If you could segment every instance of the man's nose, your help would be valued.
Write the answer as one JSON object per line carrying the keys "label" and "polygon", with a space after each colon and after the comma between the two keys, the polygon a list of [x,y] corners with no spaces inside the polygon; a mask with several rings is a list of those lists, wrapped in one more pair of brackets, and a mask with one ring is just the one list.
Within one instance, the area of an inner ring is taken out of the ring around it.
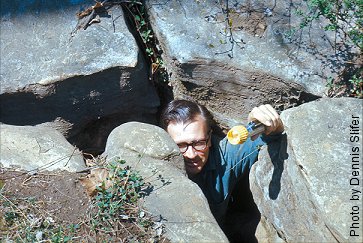
{"label": "man's nose", "polygon": [[196,153],[193,147],[192,146],[188,146],[187,150],[186,151],[183,155],[184,155],[184,157],[191,159],[195,158],[197,154]]}

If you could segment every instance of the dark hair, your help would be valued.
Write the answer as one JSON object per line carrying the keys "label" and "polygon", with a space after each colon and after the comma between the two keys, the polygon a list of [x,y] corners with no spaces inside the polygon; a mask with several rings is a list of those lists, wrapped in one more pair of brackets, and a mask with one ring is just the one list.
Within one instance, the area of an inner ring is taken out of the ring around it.
{"label": "dark hair", "polygon": [[196,103],[196,102],[185,100],[174,100],[169,102],[162,112],[161,114],[160,123],[162,128],[166,130],[168,125],[172,122],[181,123],[188,123],[194,121],[196,116],[198,115],[202,116],[205,120],[207,124],[208,129],[211,129],[214,123],[213,117],[209,111],[203,106]]}

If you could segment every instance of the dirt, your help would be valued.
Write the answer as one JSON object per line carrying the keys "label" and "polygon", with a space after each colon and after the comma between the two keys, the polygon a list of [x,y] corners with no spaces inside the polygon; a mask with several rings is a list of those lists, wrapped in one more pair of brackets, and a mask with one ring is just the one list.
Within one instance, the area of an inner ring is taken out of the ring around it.
{"label": "dirt", "polygon": [[[48,242],[64,242],[69,239],[72,242],[108,242],[112,241],[123,242],[170,242],[162,237],[157,237],[148,231],[148,232],[138,226],[134,222],[127,220],[119,220],[118,225],[111,233],[100,230],[94,230],[91,224],[92,212],[95,212],[95,205],[87,194],[79,179],[80,177],[84,177],[86,173],[72,173],[63,171],[39,173],[31,175],[25,172],[6,170],[0,168],[0,242],[10,240],[27,242],[37,240],[36,235],[40,230],[43,234],[43,240],[48,237]],[[57,235],[53,232],[59,232]]]}
{"label": "dirt", "polygon": [[252,35],[252,36],[261,37],[263,36],[266,28],[267,28],[267,24],[263,13],[257,12],[247,12],[247,11],[243,13],[245,14],[237,13],[231,13],[230,17],[232,22],[232,27],[234,31],[237,31],[242,30]]}
{"label": "dirt", "polygon": [[[241,6],[235,9],[230,9],[229,17],[230,21],[230,26],[234,32],[243,31],[253,36],[258,37],[263,37],[265,31],[267,27],[266,18],[263,11],[254,10],[250,7],[246,6]],[[218,22],[223,22],[226,17],[224,13],[219,13],[214,17]]]}

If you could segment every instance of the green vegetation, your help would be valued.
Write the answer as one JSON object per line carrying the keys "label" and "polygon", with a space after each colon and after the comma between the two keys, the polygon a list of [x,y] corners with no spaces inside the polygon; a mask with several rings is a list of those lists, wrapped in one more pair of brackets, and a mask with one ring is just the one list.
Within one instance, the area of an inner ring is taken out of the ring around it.
{"label": "green vegetation", "polygon": [[328,79],[327,84],[329,88],[329,95],[331,96],[346,95],[359,98],[363,98],[363,70],[361,67],[362,63],[359,63],[363,49],[363,0],[306,0],[307,10],[306,12],[301,9],[297,9],[295,13],[302,18],[298,28],[292,28],[287,35],[290,36],[294,34],[297,30],[301,30],[308,27],[316,20],[324,20],[323,23],[325,23],[323,27],[325,31],[332,32],[334,33],[335,37],[333,46],[336,52],[338,51],[338,42],[343,42],[347,49],[347,55],[351,57],[351,60],[347,61],[345,69],[342,71],[337,80]]}
{"label": "green vegetation", "polygon": [[134,31],[135,39],[137,40],[141,50],[145,53],[150,65],[150,78],[156,82],[167,83],[168,81],[168,77],[157,41],[155,37],[148,19],[148,16],[143,1],[139,1],[133,0],[129,1],[110,0],[101,2],[97,1],[94,5],[78,13],[77,14],[79,21],[75,29],[71,32],[72,38],[79,29],[86,29],[94,23],[100,22],[94,18],[99,14],[107,12],[112,6],[119,5],[123,8],[128,23]]}
{"label": "green vegetation", "polygon": [[[162,235],[163,231],[163,224],[158,222],[146,211],[140,205],[140,198],[146,195],[143,189],[149,189],[148,185],[138,173],[132,170],[129,166],[125,166],[125,161],[118,159],[107,164],[102,170],[107,171],[100,185],[96,187],[96,195],[88,202],[88,214],[80,215],[79,222],[64,222],[58,217],[53,215],[49,209],[45,204],[53,202],[41,200],[44,198],[48,198],[52,195],[41,195],[21,197],[13,195],[11,191],[4,191],[5,186],[5,182],[1,179],[0,196],[0,239],[9,240],[13,242],[112,242],[120,241],[125,242],[157,242],[161,240],[168,242]],[[59,213],[64,214],[69,213],[61,209]],[[68,203],[79,203],[79,200],[75,200]],[[48,183],[41,179],[40,183]]]}
{"label": "green vegetation", "polygon": [[[302,35],[310,35],[310,32],[303,32],[303,30],[309,31],[313,23],[318,20],[323,25],[322,28],[328,33],[332,33],[335,37],[332,45],[336,54],[336,58],[346,58],[340,61],[344,64],[344,69],[336,70],[332,72],[338,72],[336,79],[327,78],[328,96],[332,97],[341,96],[347,96],[363,98],[363,72],[361,66],[363,65],[362,61],[363,39],[363,0],[306,0],[291,5],[291,7],[296,9],[291,11],[291,17],[300,17],[300,23],[295,26],[291,25],[289,30],[284,33],[284,36],[291,41],[295,38],[299,45],[308,45],[307,43],[299,41]],[[220,1],[221,10],[224,16],[224,20],[225,26],[223,36],[229,41],[223,40],[219,41],[222,44],[230,43],[230,50],[215,54],[223,54],[227,53],[230,58],[233,58],[233,54],[234,46],[236,45],[243,49],[245,44],[243,40],[237,41],[233,35],[235,30],[232,16],[237,15],[246,14],[251,17],[253,13],[259,13],[269,17],[270,8],[260,9],[252,9],[251,4],[247,3],[240,5],[231,5],[228,0]],[[212,19],[216,19],[216,16],[209,15]],[[210,49],[215,45],[209,44]],[[347,57],[351,59],[346,60]],[[259,15],[263,18],[263,15]]]}
{"label": "green vegetation", "polygon": [[[362,64],[360,60],[363,47],[363,0],[306,0],[299,3],[295,3],[290,7],[296,10],[291,12],[291,16],[298,16],[301,20],[297,26],[291,26],[291,29],[284,34],[289,39],[297,38],[301,37],[302,30],[310,28],[314,22],[319,20],[324,30],[333,33],[335,37],[332,45],[336,53],[336,58],[345,57],[339,62],[344,63],[344,69],[332,70],[338,76],[333,80],[327,77],[328,96],[334,97],[339,96],[349,96],[362,98],[363,74],[360,68]],[[79,14],[79,18],[87,17],[87,23],[84,29],[91,23],[96,10],[107,10],[110,6],[120,4],[123,8],[129,25],[134,31],[134,35],[150,64],[150,79],[161,87],[168,82],[169,78],[165,65],[161,55],[161,50],[150,24],[148,15],[143,1],[119,1],[115,0],[102,3],[98,1],[95,5]],[[243,26],[245,20],[240,23],[234,23],[240,13],[247,13],[247,16],[252,16],[251,13],[256,13],[260,14],[258,18],[262,19],[266,16],[271,16],[273,11],[269,8],[259,9],[253,9],[250,2],[240,5],[230,4],[229,0],[219,2],[221,8],[221,12],[224,17],[222,21],[225,25],[224,31],[220,33],[223,37],[220,41],[221,45],[231,46],[225,51],[215,53],[218,54],[226,54],[232,59],[235,45],[242,49],[247,44],[241,39],[236,39],[233,31],[242,29],[249,30]],[[215,15],[208,15],[213,21],[217,19]],[[213,44],[209,43],[208,48],[215,48]],[[265,24],[261,21],[262,31]],[[257,31],[256,26],[254,31]]]}
{"label": "green vegetation", "polygon": [[363,69],[361,68],[357,70],[356,74],[353,75],[349,80],[351,88],[350,89],[350,94],[358,98],[363,98]]}
{"label": "green vegetation", "polygon": [[339,32],[343,33],[345,39],[357,47],[363,50],[363,0],[317,0],[308,0],[306,2],[308,10],[309,11],[305,12],[299,9],[295,13],[302,17],[302,20],[299,27],[304,28],[310,25],[313,21],[323,17],[327,22],[323,28],[327,31],[333,31],[337,34]]}
{"label": "green vegetation", "polygon": [[[130,166],[122,167],[125,162],[124,160],[117,160],[108,164],[109,176],[107,179],[112,183],[107,189],[104,181],[101,186],[97,187],[97,194],[94,201],[94,205],[97,209],[95,213],[92,214],[91,221],[92,228],[97,232],[107,232],[115,236],[117,236],[118,229],[122,228],[122,225],[119,220],[134,224],[140,229],[141,234],[136,237],[140,239],[150,233],[149,231],[154,224],[147,212],[141,209],[141,208],[138,204],[139,198],[144,195],[142,189],[145,185],[142,177],[136,172],[131,170]],[[156,234],[155,238],[159,238]]]}
{"label": "green vegetation", "polygon": [[139,38],[135,37],[139,41],[139,45],[141,45],[141,50],[143,50],[148,58],[151,65],[150,69],[151,71],[151,78],[157,82],[168,83],[168,75],[165,67],[164,62],[161,56],[160,48],[158,47],[158,43],[151,27],[147,13],[145,9],[145,5],[141,2],[132,1],[124,6],[125,12],[128,15],[129,23],[136,31]]}
{"label": "green vegetation", "polygon": [[[51,216],[47,216],[41,208],[42,202],[37,200],[33,197],[19,198],[13,198],[9,199],[3,195],[2,191],[0,191],[0,199],[1,209],[3,212],[0,219],[0,230],[2,233],[0,236],[4,239],[12,240],[16,242],[37,242],[43,240],[48,240],[48,242],[69,242],[74,237],[77,230],[80,226],[77,224],[72,224],[65,227],[65,228],[55,221]],[[4,237],[6,232],[6,238]]]}

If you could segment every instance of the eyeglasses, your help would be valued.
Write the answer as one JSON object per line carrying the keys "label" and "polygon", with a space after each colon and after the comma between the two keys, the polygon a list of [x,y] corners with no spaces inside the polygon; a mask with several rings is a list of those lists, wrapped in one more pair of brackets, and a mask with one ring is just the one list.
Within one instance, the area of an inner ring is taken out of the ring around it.
{"label": "eyeglasses", "polygon": [[180,143],[176,145],[179,147],[180,152],[184,154],[188,149],[191,145],[193,149],[197,151],[202,152],[207,148],[208,143],[211,136],[211,132],[209,132],[208,138],[204,140],[193,141],[192,143]]}

